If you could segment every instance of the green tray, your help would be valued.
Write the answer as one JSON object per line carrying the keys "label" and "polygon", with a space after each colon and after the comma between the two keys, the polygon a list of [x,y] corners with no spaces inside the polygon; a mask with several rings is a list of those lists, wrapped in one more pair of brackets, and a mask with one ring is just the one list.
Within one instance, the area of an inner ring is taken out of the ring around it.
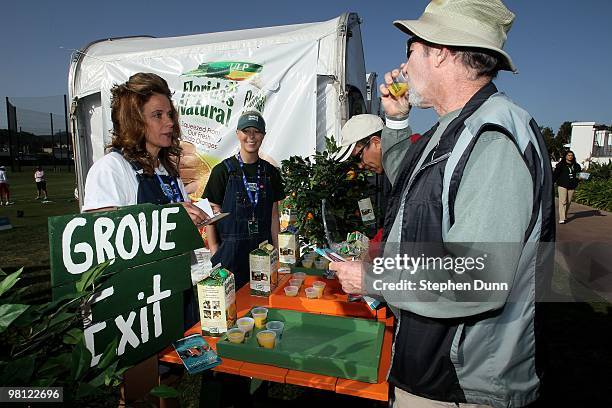
{"label": "green tray", "polygon": [[217,344],[217,351],[220,356],[237,360],[269,365],[335,377],[339,377],[372,383],[378,382],[378,369],[384,332],[384,324],[374,320],[306,313],[290,310],[269,308],[267,321],[276,320],[284,321],[285,326],[281,339],[272,350],[259,347],[255,335],[261,329],[255,329],[251,336],[241,344],[230,343],[225,334]]}

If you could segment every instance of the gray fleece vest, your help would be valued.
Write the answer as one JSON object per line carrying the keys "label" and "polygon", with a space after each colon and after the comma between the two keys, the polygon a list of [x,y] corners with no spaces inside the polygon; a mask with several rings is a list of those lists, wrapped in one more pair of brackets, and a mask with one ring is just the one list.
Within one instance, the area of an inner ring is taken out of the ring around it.
{"label": "gray fleece vest", "polygon": [[534,192],[531,221],[524,237],[524,248],[521,254],[510,296],[513,300],[500,309],[467,318],[437,319],[417,315],[406,310],[399,310],[393,353],[393,362],[389,375],[390,383],[408,392],[435,400],[486,404],[496,407],[521,407],[537,399],[541,373],[539,342],[540,338],[536,315],[536,284],[547,284],[536,273],[536,268],[551,264],[550,252],[539,251],[538,243],[553,242],[555,233],[552,176],[546,148],[536,123],[527,112],[513,103],[490,83],[481,89],[466,105],[458,117],[449,124],[434,155],[428,158],[411,178],[418,157],[432,131],[425,135],[422,145],[407,156],[394,189],[397,188],[385,225],[390,226],[400,207],[397,192],[405,191],[401,232],[402,243],[413,243],[415,250],[419,250],[418,243],[441,242],[441,249],[447,233],[454,222],[454,204],[465,166],[478,139],[485,131],[497,131],[507,136],[514,144],[523,158],[532,177]]}

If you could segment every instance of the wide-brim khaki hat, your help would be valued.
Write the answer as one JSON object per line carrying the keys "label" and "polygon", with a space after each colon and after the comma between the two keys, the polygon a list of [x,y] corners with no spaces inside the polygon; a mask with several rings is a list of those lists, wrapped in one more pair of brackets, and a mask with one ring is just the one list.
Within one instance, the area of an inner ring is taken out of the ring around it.
{"label": "wide-brim khaki hat", "polygon": [[511,58],[503,49],[507,35],[516,16],[499,0],[434,0],[429,3],[424,12],[418,20],[394,20],[394,25],[408,34],[416,36],[434,44],[461,47],[468,47],[485,49],[493,51],[503,57],[504,63],[501,69],[518,72]]}
{"label": "wide-brim khaki hat", "polygon": [[335,156],[336,160],[341,161],[347,160],[350,156],[357,142],[380,132],[384,128],[384,124],[381,118],[372,114],[360,114],[352,117],[345,123],[341,130],[340,145],[341,149]]}

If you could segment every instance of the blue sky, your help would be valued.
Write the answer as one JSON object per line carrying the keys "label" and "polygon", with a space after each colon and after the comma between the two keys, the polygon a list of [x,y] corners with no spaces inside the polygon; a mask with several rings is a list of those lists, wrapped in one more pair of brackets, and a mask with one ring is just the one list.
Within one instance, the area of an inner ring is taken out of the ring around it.
{"label": "blue sky", "polygon": [[[348,11],[357,12],[363,20],[362,31],[367,70],[383,74],[403,62],[406,36],[391,25],[394,19],[418,18],[428,1],[422,0],[397,2],[328,0],[290,1],[191,1],[177,2],[152,0],[148,1],[43,1],[21,0],[3,2],[0,29],[0,97],[9,96],[47,96],[67,93],[67,74],[71,48],[80,48],[92,41],[110,37],[135,35],[172,36],[328,20]],[[503,72],[496,82],[499,88],[530,112],[540,125],[552,127],[555,131],[563,121],[593,121],[606,124],[612,124],[612,2],[603,0],[572,1],[564,0],[510,1],[505,3],[517,16],[505,47],[519,69],[518,76]],[[415,111],[411,114],[414,131],[425,131],[435,122],[433,111]],[[0,126],[6,126],[5,109],[2,102]]]}

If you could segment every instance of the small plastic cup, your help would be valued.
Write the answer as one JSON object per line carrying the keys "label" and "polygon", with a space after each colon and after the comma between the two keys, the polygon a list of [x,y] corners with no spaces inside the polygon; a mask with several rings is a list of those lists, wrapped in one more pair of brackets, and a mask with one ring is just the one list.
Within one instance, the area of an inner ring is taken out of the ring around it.
{"label": "small plastic cup", "polygon": [[297,296],[299,289],[299,287],[297,286],[287,286],[284,288],[285,294],[285,295],[289,297],[293,297]]}
{"label": "small plastic cup", "polygon": [[296,272],[292,274],[292,279],[298,279],[302,281],[307,277],[306,273],[302,272]]}
{"label": "small plastic cup", "polygon": [[302,261],[302,265],[304,268],[308,268],[308,269],[312,268],[314,260],[312,259],[314,258],[304,258]]}
{"label": "small plastic cup", "polygon": [[308,259],[316,257],[316,253],[314,252],[308,252],[303,255],[303,258],[308,258]]}
{"label": "small plastic cup", "polygon": [[260,329],[264,327],[266,322],[268,311],[268,309],[263,307],[257,307],[259,308],[254,308],[251,313],[253,317],[255,326],[256,328]]}
{"label": "small plastic cup", "polygon": [[284,323],[281,321],[269,321],[266,325],[266,329],[269,330],[274,331],[276,334],[276,341],[278,341],[281,339],[284,328]]}
{"label": "small plastic cup", "polygon": [[235,344],[243,343],[243,342],[245,338],[245,333],[242,329],[238,328],[233,328],[229,330],[228,329],[227,336],[228,340],[232,343],[237,343]]}
{"label": "small plastic cup", "polygon": [[318,289],[317,289],[313,287],[309,287],[305,289],[306,297],[310,299],[314,299],[318,298]]}
{"label": "small plastic cup", "polygon": [[297,279],[290,279],[289,281],[289,285],[291,286],[295,286],[299,288],[302,284],[303,280]]}
{"label": "small plastic cup", "polygon": [[245,337],[248,337],[251,333],[253,329],[254,325],[254,319],[250,317],[243,317],[237,320],[237,327],[245,333]]}
{"label": "small plastic cup", "polygon": [[314,261],[314,265],[316,269],[323,270],[327,269],[329,262],[326,258],[320,257],[322,258],[318,258]]}
{"label": "small plastic cup", "polygon": [[392,84],[388,85],[388,90],[394,97],[399,98],[403,96],[408,90],[408,85],[407,80],[404,75],[401,68],[399,74],[395,79],[394,77]]}
{"label": "small plastic cup", "polygon": [[276,340],[276,332],[275,332],[271,330],[263,330],[259,332],[256,335],[258,342],[259,345],[264,348],[271,349],[274,347]]}
{"label": "small plastic cup", "polygon": [[311,286],[317,290],[317,298],[321,298],[323,296],[325,285],[326,287],[326,283],[321,281],[315,281]]}

